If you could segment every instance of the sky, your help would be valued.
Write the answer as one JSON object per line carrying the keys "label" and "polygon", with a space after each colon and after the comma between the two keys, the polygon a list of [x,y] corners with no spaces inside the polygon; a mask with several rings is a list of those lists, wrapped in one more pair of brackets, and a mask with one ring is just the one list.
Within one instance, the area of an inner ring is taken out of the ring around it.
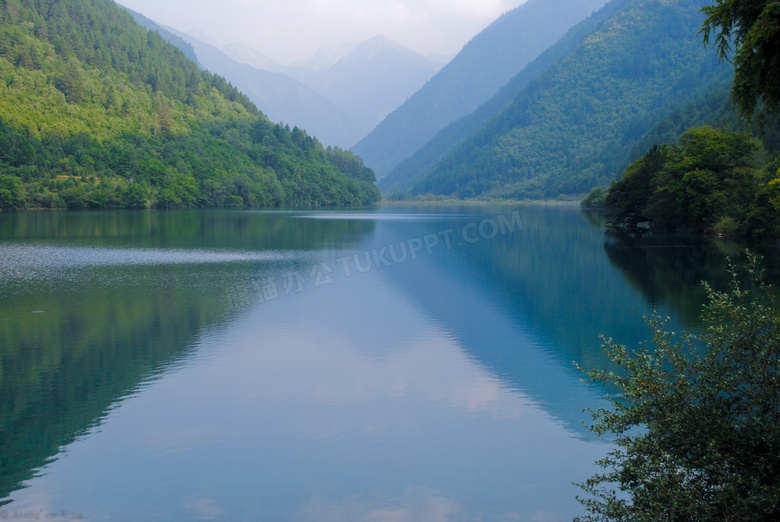
{"label": "sky", "polygon": [[184,32],[210,35],[211,42],[220,46],[236,42],[245,44],[282,63],[310,59],[320,48],[335,48],[342,44],[357,43],[378,35],[384,35],[424,55],[439,54],[453,56],[474,36],[504,12],[522,4],[526,0],[119,0],[122,4],[159,23]]}

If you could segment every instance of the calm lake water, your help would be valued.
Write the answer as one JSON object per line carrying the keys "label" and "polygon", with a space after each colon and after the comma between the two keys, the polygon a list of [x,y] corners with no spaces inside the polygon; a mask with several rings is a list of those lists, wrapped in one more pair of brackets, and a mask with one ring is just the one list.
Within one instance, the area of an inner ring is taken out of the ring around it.
{"label": "calm lake water", "polygon": [[599,216],[583,216],[575,206],[409,206],[351,211],[223,211],[0,214],[0,517],[101,520],[435,521],[567,520],[581,511],[572,482],[585,480],[611,445],[583,428],[583,409],[604,406],[604,390],[583,381],[571,361],[587,366],[606,366],[598,338],[601,332],[632,346],[647,336],[642,316],[655,310],[671,317],[672,327],[695,329],[703,298],[702,279],[724,284],[728,255],[740,260],[740,246],[701,240],[647,241],[640,244],[606,238]]}

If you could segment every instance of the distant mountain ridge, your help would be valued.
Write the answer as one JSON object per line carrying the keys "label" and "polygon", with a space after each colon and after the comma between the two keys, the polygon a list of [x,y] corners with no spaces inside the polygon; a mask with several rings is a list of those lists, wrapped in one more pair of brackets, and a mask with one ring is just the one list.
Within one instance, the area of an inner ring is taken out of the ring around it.
{"label": "distant mountain ridge", "polygon": [[[409,49],[381,34],[364,42],[343,45],[335,49],[321,50],[313,59],[291,65],[281,65],[260,52],[240,44],[232,44],[225,47],[224,52],[240,62],[291,77],[305,85],[331,102],[343,112],[354,130],[344,146],[351,146],[368,133],[390,113],[421,87],[440,69],[443,64]],[[227,72],[219,72],[230,79],[232,75]]]}
{"label": "distant mountain ridge", "polygon": [[192,35],[163,26],[125,7],[143,27],[158,32],[166,40],[179,48],[208,71],[221,75],[241,90],[273,121],[299,127],[316,136],[323,144],[348,148],[373,129],[383,118],[404,101],[440,69],[443,64],[414,52],[384,36],[379,36],[358,44],[348,44],[324,54],[320,54],[305,65],[283,65],[254,49],[239,43],[229,44],[222,50]]}
{"label": "distant mountain ridge", "polygon": [[334,48],[322,48],[317,51],[314,56],[308,59],[294,61],[288,66],[295,69],[323,70],[331,67],[344,58],[362,42],[348,42],[340,45]]}
{"label": "distant mountain ridge", "polygon": [[375,171],[379,179],[416,151],[448,124],[473,111],[492,96],[523,68],[557,40],[571,27],[605,4],[607,0],[530,0],[524,4],[506,13],[472,39],[451,62],[442,69],[406,102],[394,111],[371,132],[351,149],[362,157]]}
{"label": "distant mountain ridge", "polygon": [[[328,114],[329,103],[304,87],[285,77],[274,76],[264,72],[258,72],[236,63],[211,45],[173,29],[166,28],[130,8],[117,4],[121,8],[130,13],[138,24],[150,31],[155,31],[165,40],[181,50],[190,59],[211,72],[225,76],[231,76],[231,81],[239,87],[252,101],[256,106],[264,108],[264,113],[273,122],[285,122],[284,116],[293,114],[293,119],[299,119],[299,109],[304,117],[301,127],[315,134],[320,129],[313,115],[325,110],[325,118],[347,118],[334,107]],[[306,100],[319,101],[323,105],[310,107],[305,103],[298,103],[293,105],[292,111],[288,110],[286,102],[293,99],[291,92],[298,93],[297,100]],[[191,41],[200,49],[201,60],[196,52]],[[331,141],[329,136],[323,139],[326,144]],[[274,108],[268,113],[268,107]],[[285,94],[279,95],[279,90]]]}
{"label": "distant mountain ridge", "polygon": [[228,79],[249,97],[252,102],[262,110],[271,121],[299,127],[316,136],[324,145],[340,145],[345,148],[356,140],[360,131],[353,129],[356,125],[351,117],[333,102],[286,74],[286,67],[252,49],[235,44],[231,47],[234,53],[244,56],[244,60],[235,60],[211,44],[185,33],[163,27],[147,17],[128,8],[120,5],[124,9],[129,12],[142,27],[158,32],[165,40],[182,50],[188,57],[205,69]]}
{"label": "distant mountain ridge", "polygon": [[228,45],[222,50],[194,36],[163,26],[128,8],[122,8],[132,14],[138,23],[150,30],[155,30],[167,41],[178,47],[205,69],[224,77],[246,94],[272,121],[299,127],[316,136],[324,144],[348,149],[436,72],[441,64],[416,53],[383,36],[376,37],[364,42],[342,46],[329,56],[317,58],[322,65],[333,59],[335,64],[316,69],[283,65],[247,46],[236,43]]}
{"label": "distant mountain ridge", "polygon": [[234,60],[240,63],[271,72],[286,72],[287,67],[260,52],[239,42],[235,42],[222,47],[222,51],[228,56]]}
{"label": "distant mountain ridge", "polygon": [[182,38],[191,45],[202,67],[227,79],[248,96],[268,117],[272,121],[299,127],[316,136],[326,145],[339,146],[352,142],[358,133],[354,119],[345,111],[328,99],[300,82],[284,74],[266,71],[244,64],[236,62],[219,49],[213,46],[186,34],[170,29],[169,31]]}
{"label": "distant mountain ridge", "polygon": [[348,54],[326,69],[316,70],[297,69],[291,75],[335,103],[353,117],[359,125],[359,134],[350,146],[368,133],[390,113],[421,87],[439,70],[440,65],[384,36],[378,36],[354,46]]}

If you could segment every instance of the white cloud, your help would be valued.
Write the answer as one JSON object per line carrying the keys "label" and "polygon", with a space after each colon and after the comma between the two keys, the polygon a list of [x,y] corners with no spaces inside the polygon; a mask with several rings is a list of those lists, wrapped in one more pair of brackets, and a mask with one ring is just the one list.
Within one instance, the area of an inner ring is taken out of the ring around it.
{"label": "white cloud", "polygon": [[160,23],[185,31],[196,29],[212,36],[214,40],[223,44],[239,41],[283,62],[309,58],[321,47],[336,47],[341,44],[361,41],[382,33],[423,54],[435,53],[455,53],[472,37],[502,13],[524,2],[524,0],[222,0],[218,2],[210,0],[120,0],[123,4]]}

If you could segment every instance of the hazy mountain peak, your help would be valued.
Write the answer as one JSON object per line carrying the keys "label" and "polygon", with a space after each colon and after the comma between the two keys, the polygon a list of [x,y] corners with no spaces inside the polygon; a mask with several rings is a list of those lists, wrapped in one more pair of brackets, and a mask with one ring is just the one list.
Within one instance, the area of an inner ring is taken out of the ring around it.
{"label": "hazy mountain peak", "polygon": [[335,48],[320,48],[311,59],[295,61],[289,64],[290,67],[305,69],[321,70],[328,69],[336,63],[348,55],[360,43],[344,43]]}
{"label": "hazy mountain peak", "polygon": [[439,69],[437,63],[411,49],[408,48],[384,35],[379,35],[356,45],[349,53],[333,66],[343,66],[347,63],[354,65],[370,62],[376,59],[385,52],[389,56],[393,55],[398,57],[402,57],[406,62],[415,64],[415,66],[427,69],[433,72]]}
{"label": "hazy mountain peak", "polygon": [[196,28],[192,28],[188,30],[185,33],[199,40],[200,41],[219,48],[222,45],[216,41],[213,37],[204,31]]}
{"label": "hazy mountain peak", "polygon": [[390,50],[409,56],[417,55],[423,60],[437,64],[444,64],[444,60],[425,57],[384,35],[378,35],[360,42],[351,42],[342,44],[334,48],[320,48],[311,59],[295,61],[286,68],[291,69],[321,71],[327,70],[346,60],[354,61],[371,60],[384,51]]}
{"label": "hazy mountain peak", "polygon": [[256,68],[273,72],[282,72],[285,67],[281,64],[259,51],[240,42],[236,42],[222,46],[222,51],[236,61]]}
{"label": "hazy mountain peak", "polygon": [[384,35],[379,35],[362,42],[345,44],[336,49],[320,50],[313,60],[287,69],[289,74],[346,110],[357,120],[360,131],[350,145],[373,128],[388,114],[430,79],[442,65],[401,45]]}
{"label": "hazy mountain peak", "polygon": [[385,35],[377,35],[361,43],[357,47],[369,47],[383,48],[390,47],[398,49],[407,49],[397,42]]}

